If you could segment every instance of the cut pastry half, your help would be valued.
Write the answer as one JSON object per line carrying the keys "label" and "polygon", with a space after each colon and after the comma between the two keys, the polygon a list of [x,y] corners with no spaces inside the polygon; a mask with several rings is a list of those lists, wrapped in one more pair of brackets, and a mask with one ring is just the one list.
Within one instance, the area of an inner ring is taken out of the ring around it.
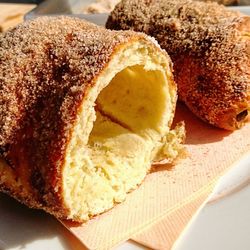
{"label": "cut pastry half", "polygon": [[77,221],[84,221],[111,208],[117,203],[123,201],[128,193],[142,183],[153,162],[165,159],[172,161],[179,153],[184,135],[184,129],[181,125],[173,132],[170,128],[174,115],[176,100],[176,86],[173,80],[171,62],[167,54],[161,50],[155,41],[141,34],[121,31],[109,31],[78,19],[65,17],[57,18],[47,18],[43,17],[24,24],[8,32],[0,38],[1,50],[1,58],[7,58],[0,62],[1,86],[1,149],[2,161],[0,165],[0,189],[31,207],[43,209],[57,217]]}

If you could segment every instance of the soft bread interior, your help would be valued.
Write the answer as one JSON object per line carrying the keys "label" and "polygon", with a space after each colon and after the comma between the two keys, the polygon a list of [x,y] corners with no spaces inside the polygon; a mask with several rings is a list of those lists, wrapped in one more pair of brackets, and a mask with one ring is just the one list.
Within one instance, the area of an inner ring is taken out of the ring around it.
{"label": "soft bread interior", "polygon": [[63,173],[63,182],[64,202],[70,213],[68,217],[70,219],[82,221],[111,208],[116,203],[124,200],[128,192],[134,189],[142,182],[152,163],[164,146],[164,139],[169,132],[169,125],[172,121],[176,98],[176,90],[170,81],[170,74],[169,63],[165,55],[144,41],[137,41],[119,50],[99,76],[94,85],[88,92],[80,108],[75,126],[73,130],[72,137],[66,152],[66,158]]}

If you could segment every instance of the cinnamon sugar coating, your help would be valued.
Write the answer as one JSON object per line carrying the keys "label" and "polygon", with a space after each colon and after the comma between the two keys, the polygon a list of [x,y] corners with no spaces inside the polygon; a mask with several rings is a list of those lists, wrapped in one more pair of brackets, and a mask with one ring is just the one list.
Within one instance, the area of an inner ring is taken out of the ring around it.
{"label": "cinnamon sugar coating", "polygon": [[[50,128],[52,133],[59,128],[52,125],[55,119],[49,119],[55,116],[60,116],[61,122],[70,124],[69,115],[69,110],[73,114],[72,105],[83,97],[84,89],[90,84],[93,79],[103,68],[113,52],[114,47],[120,43],[125,43],[135,34],[131,32],[120,32],[114,33],[92,24],[76,19],[63,17],[55,19],[47,17],[43,17],[23,24],[6,33],[0,37],[0,103],[1,107],[0,118],[0,146],[2,147],[11,143],[15,140],[18,133],[24,126],[23,120],[28,120],[24,117],[34,111],[37,112],[37,108],[41,109],[40,119],[44,122],[46,127]],[[32,131],[36,134],[41,135],[39,131]],[[47,111],[54,110],[54,115]],[[36,119],[33,115],[31,119]],[[35,120],[31,122],[41,122]]]}
{"label": "cinnamon sugar coating", "polygon": [[65,150],[80,105],[87,90],[94,84],[95,80],[105,67],[118,47],[135,40],[146,39],[144,35],[123,31],[113,32],[76,18],[62,17],[42,17],[22,24],[0,36],[0,155],[9,165],[12,169],[18,185],[19,181],[26,183],[25,187],[19,188],[19,192],[15,193],[0,182],[0,190],[10,194],[31,207],[41,207],[59,217],[64,217],[62,200],[60,195],[61,185],[61,166],[63,165]]}
{"label": "cinnamon sugar coating", "polygon": [[233,130],[242,126],[247,118],[250,106],[250,18],[237,12],[226,9],[224,6],[213,3],[194,2],[190,0],[156,0],[123,0],[114,10],[110,15],[106,25],[107,28],[118,30],[131,30],[140,31],[156,38],[159,43],[169,54],[174,63],[174,72],[179,91],[179,96],[195,114],[205,121],[222,128]]}
{"label": "cinnamon sugar coating", "polygon": [[239,0],[194,0],[196,1],[211,2],[216,2],[220,4],[226,5],[230,6],[228,5],[235,5],[239,4]]}

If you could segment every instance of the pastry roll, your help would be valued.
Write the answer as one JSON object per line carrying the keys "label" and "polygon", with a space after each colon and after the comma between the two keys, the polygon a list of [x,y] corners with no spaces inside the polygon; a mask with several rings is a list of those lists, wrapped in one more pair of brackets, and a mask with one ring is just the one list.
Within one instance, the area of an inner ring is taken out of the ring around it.
{"label": "pastry roll", "polygon": [[124,0],[116,6],[116,7],[109,17],[106,26],[111,29],[115,29],[132,30],[144,32],[153,37],[158,41],[162,48],[168,52],[174,64],[174,70],[175,80],[178,86],[179,98],[199,117],[203,120],[218,127],[230,130],[234,130],[242,126],[247,119],[249,113],[250,99],[250,17],[242,15],[215,3],[194,2],[190,0],[161,0],[155,1],[141,0]]}
{"label": "pastry roll", "polygon": [[179,126],[174,130],[170,130],[176,103],[176,86],[173,80],[171,60],[165,51],[161,50],[157,42],[145,35],[129,31],[110,31],[79,19],[66,17],[43,17],[24,23],[0,36],[0,190],[10,195],[30,207],[43,209],[59,218],[77,221],[84,221],[111,208],[117,203],[124,200],[128,192],[136,188],[144,179],[152,163],[166,158],[171,162],[178,154],[184,134],[184,126]]}

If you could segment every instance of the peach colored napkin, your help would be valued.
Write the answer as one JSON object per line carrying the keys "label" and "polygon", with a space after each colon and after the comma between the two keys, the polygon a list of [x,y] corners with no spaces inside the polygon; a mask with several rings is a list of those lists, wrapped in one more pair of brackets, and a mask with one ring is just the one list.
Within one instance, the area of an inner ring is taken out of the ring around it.
{"label": "peach colored napkin", "polygon": [[125,202],[116,206],[115,208],[97,217],[86,223],[81,225],[68,222],[62,222],[73,234],[79,238],[88,249],[108,249],[130,238],[154,249],[170,249],[172,245],[192,216],[211,192],[217,180],[238,160],[245,154],[250,153],[250,123],[241,129],[234,132],[233,133],[212,127],[204,123],[198,119],[182,104],[178,104],[176,121],[185,120],[187,129],[187,135],[186,146],[189,153],[189,157],[181,161],[175,167],[165,166],[160,166],[147,176],[143,184],[135,191],[130,194]]}

